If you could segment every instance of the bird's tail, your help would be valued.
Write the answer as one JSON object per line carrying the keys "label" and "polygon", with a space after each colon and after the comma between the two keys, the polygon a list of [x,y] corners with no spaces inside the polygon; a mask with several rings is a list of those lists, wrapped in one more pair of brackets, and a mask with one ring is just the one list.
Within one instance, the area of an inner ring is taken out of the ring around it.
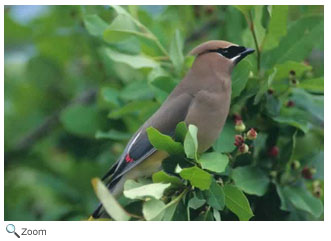
{"label": "bird's tail", "polygon": [[[102,203],[99,203],[96,209],[95,210],[92,214],[93,219],[104,218],[102,217],[107,217],[109,218],[108,214],[106,212],[103,207]],[[116,186],[119,182],[122,179],[120,178],[116,178],[118,179],[111,180],[107,186],[109,191],[112,193],[113,193],[116,188]]]}
{"label": "bird's tail", "polygon": [[102,214],[101,210],[103,206],[100,202],[98,205],[98,206],[92,214],[91,217],[92,215],[93,219],[95,219],[100,218]]}

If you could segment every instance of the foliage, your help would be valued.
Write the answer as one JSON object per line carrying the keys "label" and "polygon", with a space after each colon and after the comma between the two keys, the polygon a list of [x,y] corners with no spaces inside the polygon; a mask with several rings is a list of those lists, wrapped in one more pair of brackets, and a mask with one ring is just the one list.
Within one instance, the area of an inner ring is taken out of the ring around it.
{"label": "foliage", "polygon": [[[120,154],[129,138],[139,127],[161,104],[191,66],[193,59],[185,54],[199,43],[212,39],[222,39],[257,49],[256,53],[238,64],[232,74],[232,97],[230,114],[221,134],[211,149],[204,153],[198,153],[197,128],[180,123],[173,139],[151,128],[147,131],[150,141],[158,149],[166,151],[171,155],[163,163],[163,170],[154,174],[152,178],[126,181],[124,195],[117,202],[97,178],[93,182],[98,197],[107,206],[106,210],[114,220],[246,220],[323,220],[324,83],[323,56],[323,6],[130,6],[126,7],[90,6],[48,6],[44,12],[30,21],[20,22],[15,15],[16,6],[5,8],[5,220],[85,220],[98,203],[90,183],[92,177],[103,175]],[[48,117],[53,121],[38,135],[28,135],[36,129],[41,128]],[[241,120],[248,129],[237,133],[234,120]],[[251,128],[257,129],[257,139],[251,140],[246,133]],[[249,149],[245,154],[238,144],[239,134]],[[87,98],[83,93],[97,89],[97,98]]]}

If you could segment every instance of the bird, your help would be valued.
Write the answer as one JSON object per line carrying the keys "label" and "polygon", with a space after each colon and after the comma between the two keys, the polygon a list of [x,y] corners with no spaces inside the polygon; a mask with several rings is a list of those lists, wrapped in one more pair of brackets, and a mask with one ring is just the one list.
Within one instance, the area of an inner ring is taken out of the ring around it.
{"label": "bird", "polygon": [[[229,111],[231,99],[231,74],[234,67],[244,58],[256,50],[244,47],[227,41],[219,40],[210,40],[199,45],[188,54],[195,57],[193,64],[182,80],[173,90],[157,111],[141,126],[131,138],[127,144],[122,154],[105,175],[102,179],[112,194],[117,197],[122,193],[125,181],[129,179],[136,179],[140,177],[148,177],[161,169],[162,161],[169,156],[165,151],[156,150],[149,141],[146,130],[149,127],[153,127],[165,135],[174,136],[176,125],[180,122],[184,121],[187,125],[192,124],[198,127],[198,152],[201,153],[210,148],[216,140],[221,132],[226,121]],[[93,218],[100,218],[105,212],[100,203],[92,215]]]}

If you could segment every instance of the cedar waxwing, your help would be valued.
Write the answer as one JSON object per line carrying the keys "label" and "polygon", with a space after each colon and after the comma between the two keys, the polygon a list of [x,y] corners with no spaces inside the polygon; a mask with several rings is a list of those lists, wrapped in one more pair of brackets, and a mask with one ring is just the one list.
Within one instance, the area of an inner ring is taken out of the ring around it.
{"label": "cedar waxwing", "polygon": [[[196,56],[195,60],[191,68],[183,79],[170,94],[159,109],[144,123],[132,137],[128,143],[123,153],[118,160],[111,168],[102,179],[107,182],[107,186],[115,197],[122,193],[124,184],[127,179],[135,179],[141,177],[148,177],[161,169],[161,163],[169,155],[165,152],[156,150],[150,143],[146,132],[146,128],[151,126],[157,129],[162,133],[170,136],[174,135],[176,126],[180,121],[185,121],[187,125],[192,124],[198,126],[198,150],[200,153],[210,148],[219,135],[227,118],[229,110],[231,97],[231,73],[234,66],[241,60],[248,55],[254,52],[254,50],[228,42],[215,40],[206,42],[193,49],[190,54]],[[101,203],[93,214],[94,219],[100,217],[103,212]]]}

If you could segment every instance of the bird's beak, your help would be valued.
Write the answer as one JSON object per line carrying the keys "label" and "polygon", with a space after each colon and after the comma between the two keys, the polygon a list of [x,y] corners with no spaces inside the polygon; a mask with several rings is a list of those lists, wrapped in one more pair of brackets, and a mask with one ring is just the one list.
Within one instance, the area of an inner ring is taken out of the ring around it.
{"label": "bird's beak", "polygon": [[235,60],[235,64],[239,63],[240,61],[248,55],[254,52],[255,50],[251,48],[245,48],[245,50],[241,52]]}

